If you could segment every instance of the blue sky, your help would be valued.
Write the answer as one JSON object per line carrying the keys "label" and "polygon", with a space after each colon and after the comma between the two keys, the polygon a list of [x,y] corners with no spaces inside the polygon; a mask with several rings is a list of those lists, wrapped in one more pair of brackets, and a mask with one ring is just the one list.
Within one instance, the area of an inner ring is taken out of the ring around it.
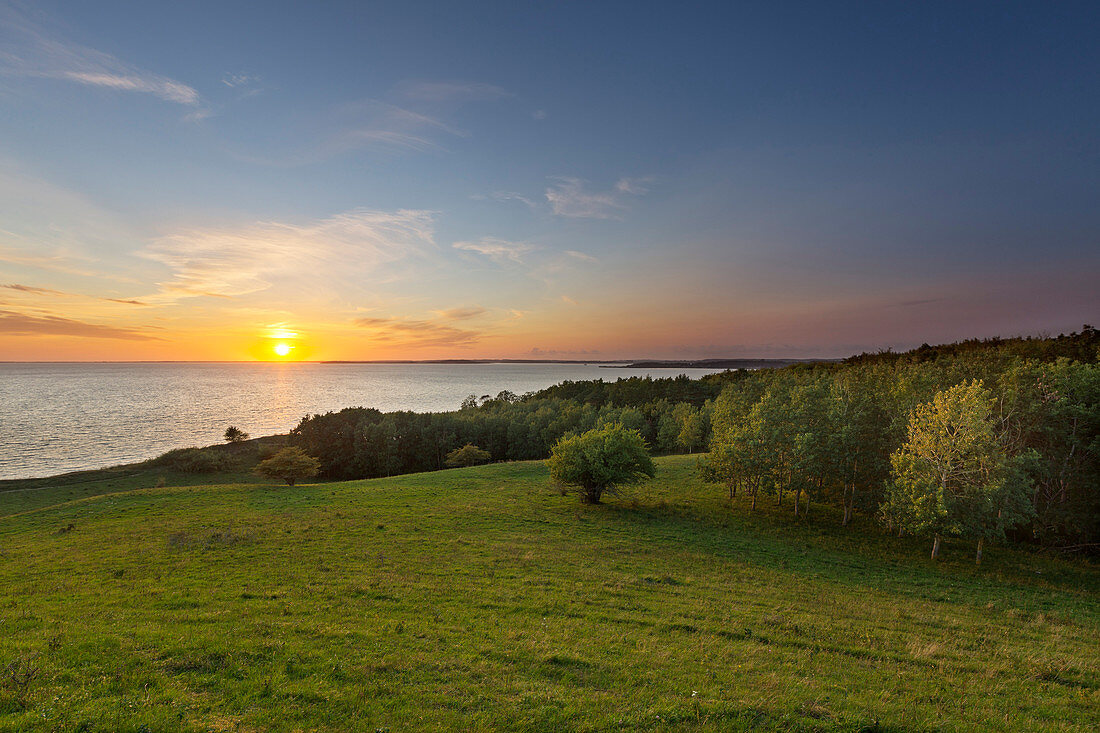
{"label": "blue sky", "polygon": [[827,356],[976,336],[1068,331],[1097,316],[1100,263],[1100,178],[1098,6],[1091,3],[260,3],[0,2],[0,358],[251,358],[277,333],[295,340],[298,356],[317,358],[430,358],[440,356]]}

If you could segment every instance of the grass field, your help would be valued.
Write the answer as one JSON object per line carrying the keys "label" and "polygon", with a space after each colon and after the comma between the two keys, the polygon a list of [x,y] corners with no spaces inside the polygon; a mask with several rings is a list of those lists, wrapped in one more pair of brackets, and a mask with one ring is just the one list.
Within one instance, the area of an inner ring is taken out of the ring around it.
{"label": "grass field", "polygon": [[884,537],[868,522],[842,531],[832,511],[814,506],[807,521],[769,507],[753,516],[695,477],[692,457],[659,458],[657,480],[601,506],[586,507],[551,490],[542,463],[515,463],[367,481],[288,487],[237,485],[166,487],[75,497],[72,486],[0,496],[0,731],[617,730],[1096,730],[1100,723],[1100,574],[1095,566],[1002,547],[989,548],[982,568],[973,567],[971,546],[949,544],[939,565],[927,560],[928,543]]}

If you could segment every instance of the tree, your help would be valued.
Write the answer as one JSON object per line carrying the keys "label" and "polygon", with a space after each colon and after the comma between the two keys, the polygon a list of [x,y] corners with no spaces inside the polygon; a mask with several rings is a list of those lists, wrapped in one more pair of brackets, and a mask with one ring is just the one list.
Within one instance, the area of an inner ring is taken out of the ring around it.
{"label": "tree", "polygon": [[490,461],[491,457],[490,453],[481,449],[474,445],[468,443],[461,448],[453,450],[447,454],[444,462],[447,467],[467,467],[486,463]]}
{"label": "tree", "polygon": [[224,438],[227,442],[236,444],[243,442],[249,439],[249,434],[234,426],[229,426],[224,433]]}
{"label": "tree", "polygon": [[857,383],[855,379],[838,375],[830,386],[827,407],[828,434],[826,438],[827,466],[832,481],[840,484],[843,509],[842,523],[846,526],[851,520],[854,511],[862,502],[873,507],[877,504],[879,488],[886,482],[890,470],[889,456],[892,451],[889,444],[890,433],[887,429],[888,415],[875,401],[873,387]]}
{"label": "tree", "polygon": [[641,434],[636,430],[631,430],[618,423],[611,423],[578,435],[562,437],[553,448],[548,463],[552,480],[562,487],[577,487],[582,503],[597,504],[605,491],[612,494],[618,486],[633,484],[645,477],[653,478],[655,469]]}
{"label": "tree", "polygon": [[981,561],[984,540],[1003,537],[1004,530],[1026,519],[1029,506],[1025,476],[1018,463],[1007,456],[995,430],[992,395],[979,379],[937,393],[931,401],[917,406],[910,415],[907,441],[891,457],[893,476],[883,512],[899,529],[934,535],[932,558],[937,560],[942,536],[949,535],[978,539],[977,562]]}
{"label": "tree", "polygon": [[694,407],[688,403],[678,403],[673,409],[673,417],[679,430],[674,441],[678,447],[685,449],[690,453],[705,446],[709,427],[709,414],[706,410]]}
{"label": "tree", "polygon": [[267,478],[285,481],[288,486],[294,486],[296,481],[313,477],[317,475],[320,469],[320,461],[304,452],[300,447],[287,447],[282,449],[270,458],[258,464],[255,470],[258,474]]}

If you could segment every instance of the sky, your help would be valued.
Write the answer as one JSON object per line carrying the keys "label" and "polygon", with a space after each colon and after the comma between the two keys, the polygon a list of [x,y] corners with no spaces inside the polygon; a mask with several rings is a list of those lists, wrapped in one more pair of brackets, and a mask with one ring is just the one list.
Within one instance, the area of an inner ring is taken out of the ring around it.
{"label": "sky", "polygon": [[1068,333],[1100,318],[1100,5],[1089,3],[451,2],[0,2],[0,361],[333,359],[830,357],[980,337]]}

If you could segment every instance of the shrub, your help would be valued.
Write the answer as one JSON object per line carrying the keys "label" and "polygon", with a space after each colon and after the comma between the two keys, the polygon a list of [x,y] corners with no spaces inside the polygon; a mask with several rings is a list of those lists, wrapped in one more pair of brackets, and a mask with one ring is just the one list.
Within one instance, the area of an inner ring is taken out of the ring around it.
{"label": "shrub", "polygon": [[445,458],[445,465],[449,467],[467,467],[482,464],[489,462],[491,458],[491,454],[472,444],[466,444],[466,445],[447,454]]}
{"label": "shrub", "polygon": [[255,470],[258,474],[267,478],[285,481],[290,486],[294,486],[296,481],[313,477],[317,475],[320,469],[320,461],[304,452],[300,447],[287,447],[280,450],[273,456],[257,465]]}
{"label": "shrub", "polygon": [[172,450],[156,459],[157,464],[182,473],[208,473],[232,470],[234,463],[233,458],[219,451],[191,447]]}
{"label": "shrub", "polygon": [[563,490],[569,486],[578,490],[583,503],[598,504],[604,492],[613,493],[617,487],[635,483],[645,477],[654,477],[655,470],[644,440],[638,431],[625,428],[622,424],[614,423],[577,435],[564,437],[554,446],[548,464],[552,478]]}

